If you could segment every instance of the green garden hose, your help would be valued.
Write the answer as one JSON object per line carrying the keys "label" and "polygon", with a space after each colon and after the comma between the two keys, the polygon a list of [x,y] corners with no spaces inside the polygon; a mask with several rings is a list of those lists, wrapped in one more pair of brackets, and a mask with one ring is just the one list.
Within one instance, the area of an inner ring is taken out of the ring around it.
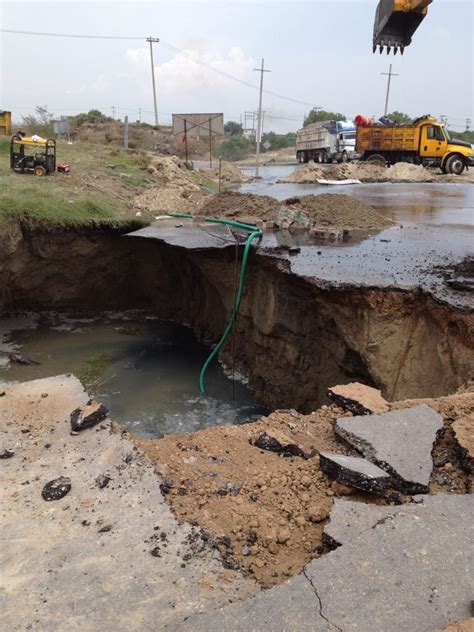
{"label": "green garden hose", "polygon": [[[252,241],[262,236],[262,231],[253,226],[230,220],[225,220],[213,218],[203,218],[206,222],[222,224],[242,229],[250,232],[245,244],[240,273],[240,279],[238,291],[232,313],[225,330],[219,341],[206,360],[200,371],[199,386],[201,393],[205,393],[204,378],[206,372],[210,364],[219,352],[231,332],[238,313],[243,295],[245,283],[245,275],[248,257]],[[169,213],[170,216],[179,218],[194,219],[194,215],[177,213]]]}

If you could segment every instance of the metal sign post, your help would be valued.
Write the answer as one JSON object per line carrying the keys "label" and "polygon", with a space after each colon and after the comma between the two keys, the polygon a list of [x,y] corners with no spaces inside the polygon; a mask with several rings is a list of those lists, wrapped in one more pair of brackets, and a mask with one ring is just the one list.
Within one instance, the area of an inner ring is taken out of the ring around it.
{"label": "metal sign post", "polygon": [[187,140],[188,136],[198,137],[207,135],[209,139],[209,162],[211,170],[212,168],[212,141],[215,136],[224,136],[223,113],[191,113],[187,114],[172,114],[173,126],[173,135],[184,135],[186,162],[188,161],[188,153]]}

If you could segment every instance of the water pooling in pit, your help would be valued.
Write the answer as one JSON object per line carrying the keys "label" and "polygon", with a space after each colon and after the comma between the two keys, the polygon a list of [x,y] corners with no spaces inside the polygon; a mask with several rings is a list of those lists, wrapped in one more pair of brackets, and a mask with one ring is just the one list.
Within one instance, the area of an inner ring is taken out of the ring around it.
{"label": "water pooling in pit", "polygon": [[242,384],[226,377],[221,367],[215,362],[208,370],[205,381],[207,394],[203,396],[198,390],[199,371],[211,349],[198,342],[191,329],[181,325],[156,319],[138,320],[87,320],[42,324],[34,328],[14,332],[9,338],[18,348],[16,353],[22,358],[39,363],[30,365],[12,363],[8,369],[0,369],[0,381],[24,381],[66,373],[74,373],[100,401],[107,405],[113,418],[129,430],[144,436],[157,438],[170,433],[191,432],[210,426],[245,422],[254,420],[267,412],[263,407],[257,406],[248,388]]}

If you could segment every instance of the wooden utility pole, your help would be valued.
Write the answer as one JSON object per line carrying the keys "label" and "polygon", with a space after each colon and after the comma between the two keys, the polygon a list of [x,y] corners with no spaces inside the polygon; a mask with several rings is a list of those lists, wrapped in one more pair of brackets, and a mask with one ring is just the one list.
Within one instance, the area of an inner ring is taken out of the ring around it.
{"label": "wooden utility pole", "polygon": [[153,43],[158,43],[160,40],[157,38],[150,37],[145,40],[150,44],[151,71],[152,77],[153,94],[154,106],[155,122],[155,126],[158,126],[158,114],[157,103],[156,90],[155,75],[153,53]]}
{"label": "wooden utility pole", "polygon": [[128,149],[129,128],[129,125],[128,116],[124,116],[124,149]]}
{"label": "wooden utility pole", "polygon": [[392,64],[390,64],[390,66],[389,73],[381,73],[382,75],[387,76],[388,76],[387,91],[386,96],[385,107],[384,116],[386,116],[388,112],[389,97],[390,93],[391,81],[392,76],[400,76],[398,75],[400,74],[392,73]]}
{"label": "wooden utility pole", "polygon": [[260,72],[260,83],[259,106],[258,111],[257,132],[256,143],[257,141],[256,150],[256,164],[255,177],[258,178],[259,176],[259,169],[260,147],[261,142],[262,120],[262,108],[263,86],[263,80],[264,72],[271,72],[264,68],[264,59],[262,58],[261,64],[261,68],[254,69],[254,71]]}

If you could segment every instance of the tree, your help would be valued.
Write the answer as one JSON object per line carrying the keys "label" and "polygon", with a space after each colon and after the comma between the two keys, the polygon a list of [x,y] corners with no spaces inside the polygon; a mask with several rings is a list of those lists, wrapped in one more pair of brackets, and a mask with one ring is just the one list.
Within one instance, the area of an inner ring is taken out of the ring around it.
{"label": "tree", "polygon": [[308,115],[305,119],[303,125],[305,127],[313,123],[323,121],[335,121],[346,120],[346,116],[341,113],[322,110],[312,109]]}
{"label": "tree", "polygon": [[253,149],[254,145],[253,141],[243,136],[234,135],[220,144],[216,152],[217,157],[224,159],[222,160],[231,161],[240,160],[246,157]]}
{"label": "tree", "polygon": [[270,131],[263,134],[262,139],[262,143],[269,142],[271,145],[270,150],[276,150],[294,146],[296,141],[296,134],[292,132],[285,134],[278,134],[274,132]]}
{"label": "tree", "polygon": [[242,135],[243,131],[243,128],[241,124],[234,121],[227,121],[224,126],[224,130],[225,134],[229,136]]}
{"label": "tree", "polygon": [[404,125],[408,125],[412,124],[414,119],[407,114],[402,112],[396,111],[394,111],[386,115],[386,119],[387,118],[393,121],[397,124]]}
{"label": "tree", "polygon": [[35,133],[44,136],[52,136],[53,132],[53,126],[52,124],[53,114],[49,112],[46,105],[42,106],[39,105],[35,107],[35,114],[22,117],[22,127],[32,133]]}
{"label": "tree", "polygon": [[85,113],[81,113],[71,118],[71,123],[79,127],[85,124],[93,124],[102,123],[113,122],[113,118],[107,116],[97,109],[92,109]]}

